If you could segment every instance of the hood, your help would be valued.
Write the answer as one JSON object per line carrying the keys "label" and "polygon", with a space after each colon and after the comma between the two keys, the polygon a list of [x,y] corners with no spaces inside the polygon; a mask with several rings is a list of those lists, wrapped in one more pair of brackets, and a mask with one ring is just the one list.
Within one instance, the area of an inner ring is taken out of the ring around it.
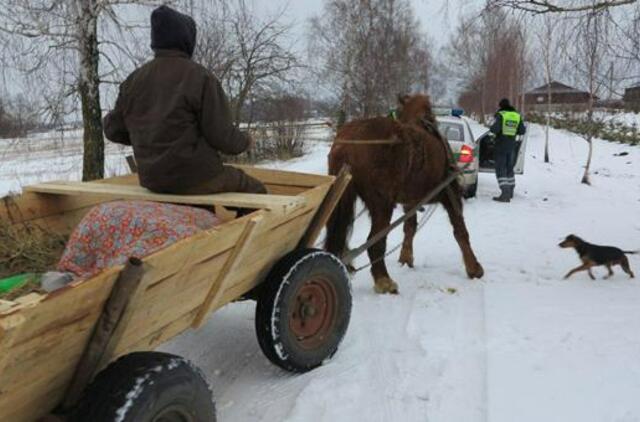
{"label": "hood", "polygon": [[190,58],[193,54],[196,43],[196,33],[197,33],[195,21],[189,16],[181,13],[167,6],[160,6],[153,11],[151,15],[151,48],[154,50],[162,49],[171,50],[177,50],[186,53]]}

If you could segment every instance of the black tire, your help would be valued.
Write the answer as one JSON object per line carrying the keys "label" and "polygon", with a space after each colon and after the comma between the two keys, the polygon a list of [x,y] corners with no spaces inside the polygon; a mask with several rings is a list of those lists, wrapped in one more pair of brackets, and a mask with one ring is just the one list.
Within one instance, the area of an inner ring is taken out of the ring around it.
{"label": "black tire", "polygon": [[183,422],[216,422],[215,405],[212,399],[212,393],[202,373],[185,359],[170,354],[155,352],[136,352],[122,357],[111,364],[97,375],[93,382],[88,386],[78,404],[71,413],[68,421],[75,422],[149,422],[157,420]]}
{"label": "black tire", "polygon": [[352,297],[348,273],[342,262],[332,254],[319,250],[305,249],[292,252],[279,261],[269,274],[257,302],[255,322],[257,336],[261,349],[269,360],[281,368],[293,372],[306,372],[321,365],[325,361],[334,355],[348,328],[351,313]]}
{"label": "black tire", "polygon": [[475,183],[466,187],[464,190],[463,195],[464,198],[467,199],[475,197],[477,193],[478,180],[476,179]]}

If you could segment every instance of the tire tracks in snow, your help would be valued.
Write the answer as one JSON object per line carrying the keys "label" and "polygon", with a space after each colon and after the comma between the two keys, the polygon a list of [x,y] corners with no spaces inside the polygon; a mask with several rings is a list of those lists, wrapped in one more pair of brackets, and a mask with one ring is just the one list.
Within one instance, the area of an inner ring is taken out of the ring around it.
{"label": "tire tracks in snow", "polygon": [[434,296],[433,291],[425,291],[426,309],[414,309],[407,330],[408,337],[416,340],[426,354],[425,360],[430,368],[428,420],[439,421],[443,420],[467,422],[480,421],[485,422],[489,420],[487,412],[489,376],[487,362],[487,334],[485,312],[485,283],[478,283],[471,285],[466,280],[456,285],[457,292],[453,294],[442,292]]}

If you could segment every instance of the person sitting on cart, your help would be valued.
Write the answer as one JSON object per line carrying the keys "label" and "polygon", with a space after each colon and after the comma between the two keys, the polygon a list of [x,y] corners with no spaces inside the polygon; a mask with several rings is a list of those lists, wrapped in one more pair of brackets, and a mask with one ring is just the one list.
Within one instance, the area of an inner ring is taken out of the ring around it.
{"label": "person sitting on cart", "polygon": [[252,143],[250,136],[240,131],[233,123],[229,103],[218,79],[209,70],[191,60],[196,44],[196,23],[191,17],[166,6],[160,6],[151,13],[151,47],[155,54],[155,58],[134,71],[121,85],[115,107],[104,119],[104,129],[106,137],[113,142],[132,146],[141,185],[155,192],[179,194],[202,194],[228,192],[267,193],[264,184],[235,167],[223,165],[220,153],[234,155],[245,152]]}

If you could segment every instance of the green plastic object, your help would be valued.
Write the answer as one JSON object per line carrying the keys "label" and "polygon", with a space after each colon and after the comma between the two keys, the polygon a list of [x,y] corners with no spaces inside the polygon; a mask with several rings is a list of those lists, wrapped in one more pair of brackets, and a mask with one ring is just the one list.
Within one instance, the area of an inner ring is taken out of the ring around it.
{"label": "green plastic object", "polygon": [[9,292],[13,290],[21,287],[28,283],[36,278],[35,274],[31,273],[27,273],[8,277],[9,278],[0,279],[0,294]]}

